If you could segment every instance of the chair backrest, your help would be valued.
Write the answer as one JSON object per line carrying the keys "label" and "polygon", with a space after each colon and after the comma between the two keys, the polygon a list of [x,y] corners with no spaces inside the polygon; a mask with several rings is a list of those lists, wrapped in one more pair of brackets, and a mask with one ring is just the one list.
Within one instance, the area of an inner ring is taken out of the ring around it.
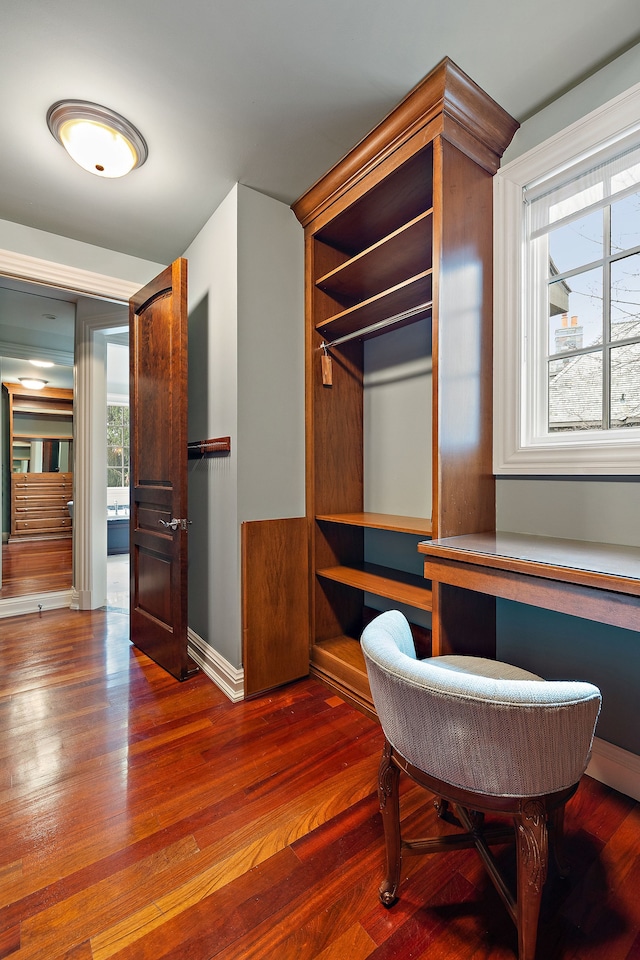
{"label": "chair backrest", "polygon": [[447,656],[418,660],[407,620],[399,611],[390,611],[375,618],[362,633],[362,644],[375,707],[387,740],[405,759],[426,773],[454,786],[493,796],[535,796],[562,790],[578,782],[587,767],[601,702],[600,690],[590,683],[578,681],[546,681],[519,668],[482,658]]}

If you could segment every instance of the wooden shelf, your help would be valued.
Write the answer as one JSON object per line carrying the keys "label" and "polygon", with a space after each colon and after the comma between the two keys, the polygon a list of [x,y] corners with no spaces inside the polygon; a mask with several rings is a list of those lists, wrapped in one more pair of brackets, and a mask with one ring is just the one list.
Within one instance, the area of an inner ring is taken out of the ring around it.
{"label": "wooden shelf", "polygon": [[23,434],[21,433],[15,433],[13,435],[14,439],[29,441],[36,440],[73,440],[73,435],[71,431],[65,434],[58,432],[59,433],[46,434],[42,431],[37,437],[32,430],[31,432]]}
{"label": "wooden shelf", "polygon": [[317,576],[330,580],[420,609],[428,611],[432,610],[432,595],[421,576],[374,564],[365,563],[357,566],[337,566],[317,570]]}
{"label": "wooden shelf", "polygon": [[[396,326],[402,326],[431,315],[432,281],[432,270],[429,269],[351,307],[323,321],[316,326],[317,331],[330,340],[348,334],[354,333],[371,325],[411,310],[422,304],[426,304],[425,309],[405,320],[399,320]],[[390,325],[387,330],[393,329]]]}
{"label": "wooden shelf", "polygon": [[71,536],[72,522],[66,505],[72,496],[72,473],[68,471],[72,464],[73,420],[73,390],[64,388],[52,388],[34,391],[18,383],[3,382],[3,388],[8,398],[8,431],[11,456],[11,525],[9,541]]}
{"label": "wooden shelf", "polygon": [[[310,670],[354,703],[370,704],[361,650],[355,636],[369,617],[367,594],[407,610],[409,620],[427,620],[419,612],[434,610],[429,638],[420,649],[444,651],[449,637],[470,635],[483,656],[495,651],[495,607],[474,598],[462,604],[456,592],[435,586],[435,603],[428,582],[412,571],[417,568],[416,544],[437,532],[444,537],[462,528],[491,530],[495,521],[494,481],[491,469],[492,277],[492,177],[518,124],[449,60],[445,59],[373,130],[292,206],[305,231],[306,310],[306,484],[310,541]],[[423,484],[425,509],[433,519],[362,511],[364,502],[381,505],[392,482],[397,509],[414,500],[413,491]],[[416,442],[415,456],[410,440],[392,451],[399,428]],[[365,349],[363,341],[401,330]],[[333,362],[321,363],[321,340]],[[367,563],[374,557],[390,567]],[[464,402],[461,398],[461,371],[464,375]]]}
{"label": "wooden shelf", "polygon": [[361,513],[341,513],[317,515],[315,520],[368,528],[392,531],[430,537],[432,532],[432,524],[430,519],[371,512],[363,512]]}
{"label": "wooden shelf", "polygon": [[345,688],[355,695],[356,699],[371,704],[372,700],[364,658],[360,644],[358,640],[345,636],[340,636],[315,643],[311,649],[311,664],[324,679],[328,680],[340,688]]}
{"label": "wooden shelf", "polygon": [[432,144],[430,143],[373,187],[370,192],[357,199],[339,214],[314,233],[318,240],[354,256],[391,234],[433,206],[432,170],[433,160]]}
{"label": "wooden shelf", "polygon": [[375,295],[404,281],[406,277],[420,274],[425,268],[432,266],[432,210],[428,210],[371,247],[331,271],[316,281],[316,286],[342,303],[351,305]]}

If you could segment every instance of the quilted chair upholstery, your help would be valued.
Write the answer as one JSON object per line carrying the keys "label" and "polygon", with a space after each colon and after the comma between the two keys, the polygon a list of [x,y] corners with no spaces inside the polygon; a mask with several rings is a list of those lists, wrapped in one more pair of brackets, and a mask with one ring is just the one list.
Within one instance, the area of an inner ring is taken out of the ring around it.
{"label": "quilted chair upholstery", "polygon": [[[384,825],[388,873],[380,889],[381,902],[390,907],[397,899],[402,853],[427,853],[475,845],[517,928],[520,960],[534,960],[541,895],[547,872],[549,827],[558,842],[561,838],[564,806],[575,791],[588,763],[601,702],[600,690],[590,683],[577,681],[547,681],[518,667],[478,657],[444,656],[418,661],[409,624],[400,611],[390,611],[375,618],[363,632],[362,643],[374,704],[386,738],[379,772],[379,796]],[[429,840],[402,840],[397,786],[401,770],[435,794],[437,809],[443,814],[452,803],[466,833]],[[517,897],[511,894],[490,851],[489,843],[502,843],[515,837],[517,856]],[[506,826],[483,829],[485,812],[507,819]]]}

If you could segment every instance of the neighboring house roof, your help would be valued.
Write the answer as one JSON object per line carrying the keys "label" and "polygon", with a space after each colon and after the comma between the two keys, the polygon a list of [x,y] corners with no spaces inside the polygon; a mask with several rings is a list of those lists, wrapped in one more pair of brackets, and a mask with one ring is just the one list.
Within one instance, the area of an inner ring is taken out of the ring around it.
{"label": "neighboring house roof", "polygon": [[[600,427],[602,423],[602,354],[598,351],[591,353],[563,358],[561,354],[552,362],[549,383],[549,431],[590,429]],[[623,344],[612,350],[611,391],[611,427],[640,426],[640,342]],[[613,324],[614,340],[640,339],[640,318]]]}

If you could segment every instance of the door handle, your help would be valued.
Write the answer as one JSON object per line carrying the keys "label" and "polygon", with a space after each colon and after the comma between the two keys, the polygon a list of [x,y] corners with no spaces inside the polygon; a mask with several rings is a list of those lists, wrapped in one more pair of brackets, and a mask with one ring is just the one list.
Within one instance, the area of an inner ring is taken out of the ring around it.
{"label": "door handle", "polygon": [[168,528],[175,532],[179,528],[182,530],[187,530],[187,526],[193,522],[191,520],[185,519],[172,518],[169,522],[159,518],[159,524],[166,528]]}
{"label": "door handle", "polygon": [[172,518],[169,522],[162,519],[159,520],[159,524],[166,528],[173,530],[171,531],[176,531],[180,523],[180,519]]}

